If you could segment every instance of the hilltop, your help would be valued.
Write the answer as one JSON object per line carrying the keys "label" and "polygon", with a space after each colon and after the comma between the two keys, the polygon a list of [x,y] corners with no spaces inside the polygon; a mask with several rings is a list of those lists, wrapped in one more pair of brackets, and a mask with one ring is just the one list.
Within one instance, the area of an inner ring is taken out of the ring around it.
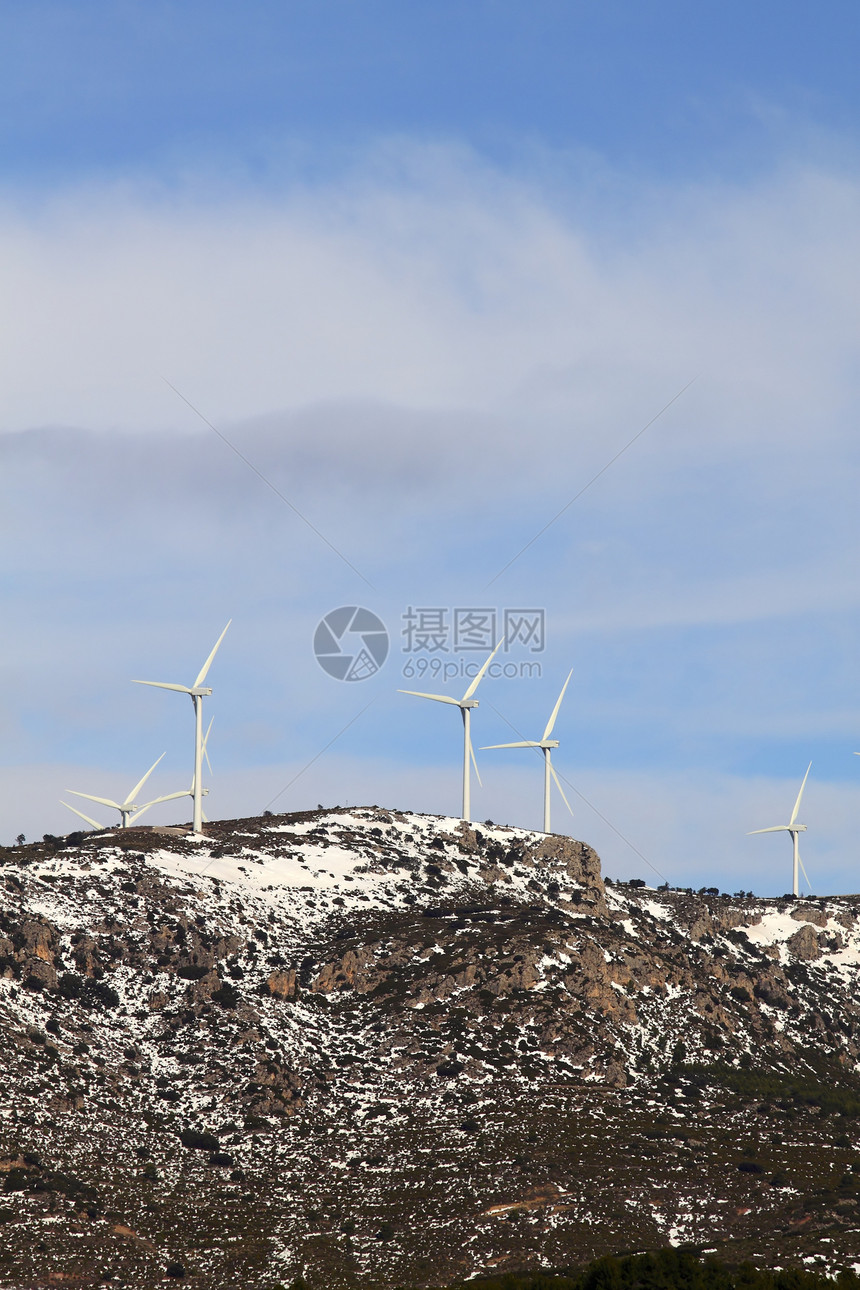
{"label": "hilltop", "polygon": [[595,851],[571,838],[367,807],[211,823],[202,843],[175,829],[113,830],[0,849],[0,1025],[5,1060],[0,1132],[0,1285],[162,1285],[165,1274],[199,1287],[245,1287],[433,1284],[506,1270],[580,1266],[600,1255],[683,1244],[728,1257],[833,1270],[860,1261],[860,994],[860,897],[770,900],[604,882]]}

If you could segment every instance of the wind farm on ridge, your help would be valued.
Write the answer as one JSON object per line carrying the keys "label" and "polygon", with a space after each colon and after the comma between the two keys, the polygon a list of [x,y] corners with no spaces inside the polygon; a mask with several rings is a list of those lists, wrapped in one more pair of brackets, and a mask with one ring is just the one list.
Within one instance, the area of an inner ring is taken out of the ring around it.
{"label": "wind farm on ridge", "polygon": [[[154,806],[189,797],[192,802],[191,838],[201,840],[206,819],[201,800],[210,793],[203,781],[203,762],[211,768],[208,747],[214,716],[203,733],[202,699],[213,695],[212,687],[204,683],[233,619],[227,622],[190,687],[179,683],[136,680],[132,683],[188,694],[192,698],[194,717],[194,741],[192,774],[190,788],[159,795],[145,802],[138,802],[141,791],[166,754],[161,754],[122,801],[73,789],[66,790],[72,795],[117,811],[120,817],[119,828],[133,827],[143,814]],[[472,738],[472,714],[481,702],[474,696],[504,642],[503,638],[497,642],[461,697],[402,689],[398,692],[455,707],[460,711],[463,728],[461,819],[467,822],[472,818],[471,769],[482,786]],[[525,739],[481,746],[481,751],[530,749],[543,755],[543,833],[551,834],[551,799],[553,783],[570,815],[574,814],[552,761],[552,750],[559,748],[559,739],[551,738],[573,673],[570,669],[539,740]],[[801,803],[811,768],[811,761],[802,780],[788,823],[748,831],[748,836],[765,833],[788,832],[792,843],[792,895],[800,896],[800,873],[804,878],[810,893],[812,886],[799,852],[799,833],[807,831],[807,825],[797,821]],[[107,827],[77,807],[63,801],[63,805],[96,830]]]}

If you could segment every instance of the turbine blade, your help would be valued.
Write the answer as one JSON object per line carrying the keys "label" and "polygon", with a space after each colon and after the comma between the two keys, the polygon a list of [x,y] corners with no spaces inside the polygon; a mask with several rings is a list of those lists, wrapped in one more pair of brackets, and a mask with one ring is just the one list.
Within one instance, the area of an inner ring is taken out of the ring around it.
{"label": "turbine blade", "polygon": [[211,774],[213,773],[211,762],[209,758],[207,747],[208,741],[214,721],[214,715],[210,720],[205,736],[202,742],[202,753]]}
{"label": "turbine blade", "polygon": [[790,819],[790,825],[794,824],[798,814],[804,789],[811,769],[811,762],[810,762],[799,791]]}
{"label": "turbine blade", "polygon": [[418,697],[423,697],[428,699],[445,703],[455,706],[459,706],[459,701],[449,696],[444,696],[433,694],[399,689],[398,692],[409,694]]}
{"label": "turbine blade", "polygon": [[798,859],[800,867],[803,873],[805,879],[810,892],[812,889],[812,885],[807,874],[801,858],[798,853]]}
{"label": "turbine blade", "polygon": [[175,792],[165,795],[160,796],[145,804],[140,810],[147,809],[153,805],[179,799],[193,794],[193,790],[187,790]]}
{"label": "turbine blade", "polygon": [[766,828],[750,831],[748,831],[747,836],[750,836],[754,834],[760,834],[769,832],[784,831],[789,831],[789,825],[783,826],[773,826]]}
{"label": "turbine blade", "polygon": [[563,686],[542,737],[543,740],[548,739],[556,721],[565,692],[572,676],[572,668]]}
{"label": "turbine blade", "polygon": [[70,793],[106,806],[120,811],[124,808],[118,803],[113,800],[72,790],[65,790]]}
{"label": "turbine blade", "polygon": [[565,794],[555,769],[550,762],[550,772],[553,779],[572,818],[574,814]]}
{"label": "turbine blade", "polygon": [[480,670],[467,689],[461,701],[462,702],[472,697],[476,690],[479,683],[483,677],[492,661],[504,641],[500,640],[496,645]]}
{"label": "turbine blade", "polygon": [[141,684],[157,688],[162,688],[187,694],[191,694],[191,688],[183,685],[171,683],[162,683],[138,680],[133,680],[132,683]]}
{"label": "turbine blade", "polygon": [[137,795],[161,760],[167,753],[162,753],[161,755],[131,791],[128,795],[123,804],[125,806],[133,803]]}
{"label": "turbine blade", "polygon": [[230,619],[216,642],[216,643],[199,673],[194,683],[195,687],[201,686],[203,683],[216,654],[233,619]]}
{"label": "turbine blade", "polygon": [[523,748],[540,747],[540,741],[519,741],[517,742],[505,743],[497,745],[482,746],[481,750],[512,748]]}
{"label": "turbine blade", "polygon": [[471,739],[469,741],[469,750],[476,777],[480,786],[483,786],[478,768],[474,748]]}
{"label": "turbine blade", "polygon": [[127,818],[127,825],[130,826],[154,803],[150,802],[140,807]]}
{"label": "turbine blade", "polygon": [[100,830],[106,827],[73,806],[62,801],[61,804],[74,813],[80,818],[84,820],[94,828]]}

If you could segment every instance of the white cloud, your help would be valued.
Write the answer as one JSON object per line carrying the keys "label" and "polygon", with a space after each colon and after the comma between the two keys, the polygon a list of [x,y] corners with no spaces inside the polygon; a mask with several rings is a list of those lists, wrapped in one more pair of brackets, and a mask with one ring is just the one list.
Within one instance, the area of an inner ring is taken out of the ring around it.
{"label": "white cloud", "polygon": [[627,190],[622,195],[642,211],[609,237],[598,227],[584,227],[538,189],[491,173],[467,156],[426,150],[400,175],[376,173],[271,197],[153,193],[151,187],[83,191],[47,200],[38,211],[8,201],[0,217],[5,314],[0,424],[8,430],[49,423],[100,428],[194,426],[190,415],[160,381],[166,374],[211,416],[228,420],[335,399],[375,399],[416,408],[462,407],[512,411],[542,435],[549,428],[580,441],[638,426],[698,371],[708,391],[696,406],[697,433],[681,418],[696,453],[755,443],[777,444],[814,422],[820,436],[844,404],[847,365],[858,338],[858,186],[856,178],[791,168],[745,189]]}

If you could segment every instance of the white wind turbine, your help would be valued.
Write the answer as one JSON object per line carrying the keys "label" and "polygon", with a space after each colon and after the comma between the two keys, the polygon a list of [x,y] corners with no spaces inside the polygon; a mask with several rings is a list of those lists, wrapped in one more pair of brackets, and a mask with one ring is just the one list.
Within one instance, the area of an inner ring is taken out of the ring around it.
{"label": "white wind turbine", "polygon": [[[160,756],[122,802],[73,790],[66,790],[71,794],[119,811],[121,819],[120,828],[128,827],[153,805],[170,800],[181,795],[173,794],[156,798],[142,805],[137,804],[136,799],[144,785],[166,753]],[[105,826],[68,803],[60,802],[65,806],[94,827],[100,829]]]}
{"label": "white wind turbine", "polygon": [[799,833],[807,830],[807,825],[796,823],[803,793],[811,768],[810,762],[802,783],[788,824],[750,831],[748,835],[771,832],[788,831],[792,839],[793,849],[793,892],[794,896],[799,896],[799,868],[802,870],[808,886],[811,891],[811,885],[799,855]]}
{"label": "white wind turbine", "polygon": [[[129,795],[122,804],[103,798],[68,790],[72,794],[109,806],[120,811],[122,819],[120,827],[127,827],[134,823],[146,810],[155,805],[194,795],[193,779],[191,788],[158,797],[138,807],[132,802],[141,788],[165,754],[163,753]],[[60,802],[96,829],[105,827],[99,822],[67,803]],[[203,754],[211,773],[212,766],[208,756],[207,745],[214,718],[212,718],[203,741]],[[204,797],[208,794],[208,789],[204,787],[202,791]],[[205,813],[202,819],[206,822]]]}
{"label": "white wind turbine", "polygon": [[469,822],[471,813],[470,796],[470,760],[474,766],[479,785],[481,783],[471,739],[470,728],[471,710],[479,705],[479,701],[472,697],[503,641],[499,641],[469,686],[461,699],[435,694],[404,690],[400,692],[456,706],[460,709],[463,721],[464,733],[463,780],[462,801],[462,819]]}
{"label": "white wind turbine", "polygon": [[572,675],[572,669],[563,686],[540,741],[520,741],[483,747],[482,750],[509,748],[533,748],[542,750],[544,758],[544,833],[550,833],[551,789],[551,780],[555,781],[558,790],[569,811],[573,815],[572,809],[564,793],[560,782],[551,762],[551,749],[559,747],[559,741],[549,738],[556,722],[564,695]]}
{"label": "white wind turbine", "polygon": [[[193,799],[193,834],[198,837],[202,835],[202,798],[203,794],[202,777],[202,765],[205,748],[202,727],[202,698],[212,694],[212,689],[203,684],[215,656],[232,621],[231,618],[223,630],[191,687],[173,683],[163,683],[137,680],[133,682],[187,694],[191,696],[195,715],[195,746],[194,769],[191,792]],[[187,795],[183,793],[176,796]]]}

